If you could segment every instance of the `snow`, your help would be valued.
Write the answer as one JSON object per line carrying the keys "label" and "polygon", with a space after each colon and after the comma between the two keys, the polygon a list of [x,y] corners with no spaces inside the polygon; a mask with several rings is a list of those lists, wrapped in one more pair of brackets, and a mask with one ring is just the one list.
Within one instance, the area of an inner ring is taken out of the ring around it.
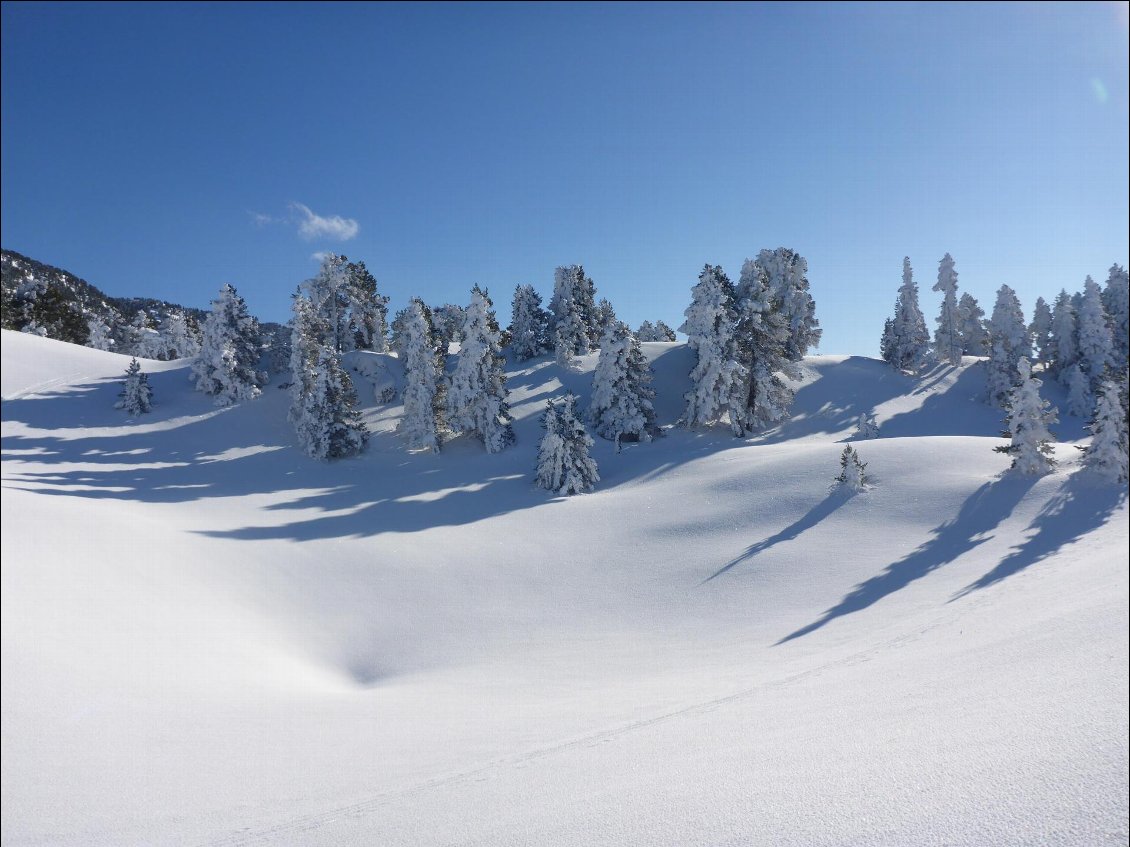
{"label": "snow", "polygon": [[[145,363],[156,398],[151,414],[128,426],[113,405],[129,357],[3,331],[2,840],[5,845],[738,844],[1124,844],[1128,841],[1126,489],[1083,469],[1073,443],[1056,444],[1057,470],[1037,479],[1005,473],[1000,414],[984,404],[984,360],[969,357],[913,378],[862,357],[807,357],[790,420],[751,439],[675,427],[694,357],[681,343],[645,343],[663,436],[648,444],[594,444],[602,481],[590,495],[559,499],[532,484],[544,402],[571,389],[587,405],[595,353],[562,370],[547,356],[506,367],[516,445],[494,456],[461,438],[438,454],[408,453],[394,431],[400,406],[362,399],[372,437],[363,456],[325,464],[302,456],[286,418],[287,393],[267,385],[259,399],[219,409],[189,386],[186,361]],[[866,442],[870,488],[851,498],[832,488],[840,454],[863,412],[874,413],[883,437]],[[1083,422],[1061,414],[1060,438],[1083,439]]]}

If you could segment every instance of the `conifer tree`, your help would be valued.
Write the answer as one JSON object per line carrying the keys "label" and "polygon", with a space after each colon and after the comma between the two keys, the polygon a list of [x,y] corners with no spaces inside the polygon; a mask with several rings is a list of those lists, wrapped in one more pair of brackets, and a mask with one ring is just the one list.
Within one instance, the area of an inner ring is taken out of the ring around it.
{"label": "conifer tree", "polygon": [[163,355],[169,359],[190,358],[196,356],[200,349],[200,343],[192,331],[185,314],[181,311],[173,311],[168,313],[160,328],[161,344]]}
{"label": "conifer tree", "polygon": [[349,307],[348,328],[351,333],[353,348],[381,353],[388,352],[387,306],[389,298],[379,293],[376,280],[363,261],[347,264],[348,285],[347,294]]}
{"label": "conifer tree", "polygon": [[655,336],[654,341],[663,342],[675,342],[677,338],[675,330],[668,325],[661,319],[656,321],[655,326]]}
{"label": "conifer tree", "polygon": [[884,329],[883,358],[897,369],[914,372],[923,367],[929,358],[930,335],[919,302],[918,288],[914,280],[910,261],[907,256],[903,262],[902,282],[896,300],[894,317],[890,319]]}
{"label": "conifer tree", "polygon": [[[815,315],[815,303],[809,292],[809,282],[807,278],[807,260],[793,250],[784,247],[773,250],[761,250],[753,263],[762,270],[773,312],[780,315],[787,332],[783,352],[784,359],[790,362],[800,362],[810,349],[819,345],[822,333]],[[738,304],[745,295],[740,280],[737,295]],[[743,267],[742,280],[747,279],[747,269]]]}
{"label": "conifer tree", "polygon": [[613,306],[609,300],[605,298],[601,298],[596,307],[596,315],[598,335],[595,346],[599,347],[600,341],[609,328],[618,320]]}
{"label": "conifer tree", "polygon": [[192,377],[198,390],[215,397],[216,405],[223,406],[243,400],[249,400],[260,396],[260,386],[268,380],[266,373],[254,370],[260,358],[260,330],[258,321],[247,312],[246,304],[231,285],[227,284],[221,290],[204,324],[201,347],[192,367]]}
{"label": "conifer tree", "polygon": [[1043,382],[1031,376],[1030,364],[1025,357],[1019,361],[1019,382],[1012,392],[1008,409],[1006,437],[1010,437],[1010,444],[993,448],[998,452],[1009,454],[1013,459],[1011,468],[1022,474],[1037,475],[1046,473],[1054,468],[1052,441],[1048,426],[1057,422],[1057,415],[1049,403],[1040,397],[1039,389]]}
{"label": "conifer tree", "polygon": [[88,334],[87,346],[97,350],[110,351],[115,345],[110,326],[97,315],[92,315],[87,318]]}
{"label": "conifer tree", "polygon": [[1110,269],[1107,282],[1103,290],[1103,303],[1108,319],[1111,331],[1115,364],[1117,370],[1124,370],[1130,357],[1130,279],[1126,269],[1115,263]]}
{"label": "conifer tree", "polygon": [[834,481],[840,486],[851,493],[858,493],[864,491],[869,478],[865,472],[867,464],[862,462],[858,453],[848,444],[842,452],[840,462],[841,471]]}
{"label": "conifer tree", "polygon": [[337,354],[353,349],[354,339],[349,327],[349,313],[351,302],[353,280],[347,257],[330,253],[323,258],[318,274],[301,284],[301,289],[324,325],[323,339]]}
{"label": "conifer tree", "polygon": [[858,419],[856,432],[854,438],[861,440],[866,440],[878,438],[880,434],[879,426],[873,413],[871,412],[863,412]]}
{"label": "conifer tree", "polygon": [[935,333],[935,347],[938,358],[941,362],[956,365],[961,364],[961,348],[960,315],[958,309],[957,286],[957,274],[952,256],[947,252],[939,263],[938,279],[932,290],[943,293],[943,301],[937,322],[938,326]]}
{"label": "conifer tree", "polygon": [[589,321],[594,319],[595,305],[589,305],[592,294],[586,283],[583,270],[580,266],[573,265],[565,267],[558,267],[555,272],[554,293],[550,304],[554,348],[557,361],[564,366],[568,365],[575,356],[587,354],[591,348],[590,336],[592,328]]}
{"label": "conifer tree", "polygon": [[457,364],[450,381],[446,401],[447,423],[455,432],[473,433],[481,439],[488,453],[497,453],[513,442],[514,438],[507,400],[506,379],[503,369],[504,362],[499,345],[499,329],[487,292],[475,286],[462,330],[462,342]]}
{"label": "conifer tree", "polygon": [[1086,276],[1082,300],[1076,322],[1079,362],[1088,379],[1090,391],[1094,394],[1100,387],[1108,372],[1115,364],[1111,334],[1102,300],[1102,293],[1099,287],[1090,276]]}
{"label": "conifer tree", "polygon": [[594,443],[577,414],[575,395],[571,393],[558,400],[549,400],[541,423],[546,432],[539,444],[535,482],[540,487],[557,494],[570,495],[591,491],[599,480],[598,467],[588,452]]}
{"label": "conifer tree", "polygon": [[626,324],[616,321],[609,327],[601,341],[600,354],[594,376],[588,418],[598,436],[615,441],[618,445],[623,441],[650,441],[656,430],[653,404],[654,392],[650,387],[652,376],[650,367],[642,354],[639,340],[632,335]]}
{"label": "conifer tree", "polygon": [[963,354],[974,356],[984,356],[989,353],[990,345],[990,337],[985,325],[985,314],[978,302],[970,293],[963,293],[959,301],[958,307],[960,320],[960,331]]}
{"label": "conifer tree", "polygon": [[548,345],[548,336],[549,314],[542,306],[542,299],[532,285],[518,285],[515,290],[512,305],[512,318],[510,326],[510,346],[516,361],[525,361],[545,353]]}
{"label": "conifer tree", "polygon": [[1049,364],[1052,372],[1063,380],[1068,369],[1078,361],[1076,338],[1076,316],[1072,300],[1065,290],[1061,290],[1055,301],[1052,311],[1052,320],[1049,347]]}
{"label": "conifer tree", "polygon": [[1029,333],[1032,340],[1033,352],[1036,356],[1036,361],[1048,368],[1052,351],[1052,341],[1051,337],[1052,319],[1051,309],[1043,297],[1038,297],[1035,304],[1032,322],[1029,327]]}
{"label": "conifer tree", "polygon": [[989,402],[1002,408],[1006,406],[1012,389],[1019,384],[1019,362],[1021,358],[1029,358],[1031,354],[1028,331],[1019,301],[1014,291],[1006,284],[999,289],[990,324],[991,347],[987,375]]}
{"label": "conifer tree", "polygon": [[119,400],[114,407],[123,409],[132,417],[149,412],[151,408],[152,390],[148,382],[147,374],[143,373],[136,358],[132,358],[126,372],[123,388],[119,395]]}
{"label": "conifer tree", "polygon": [[654,326],[649,320],[645,320],[640,326],[636,332],[636,337],[642,342],[650,342],[658,340],[656,337],[656,331]]}
{"label": "conifer tree", "polygon": [[688,346],[697,353],[697,362],[690,375],[693,388],[683,396],[687,403],[681,422],[685,427],[707,426],[716,423],[736,405],[739,410],[744,404],[748,382],[748,370],[738,361],[734,340],[736,317],[733,302],[733,287],[722,268],[707,264],[699,277],[699,282],[692,290],[692,303],[684,312],[686,320],[679,330],[688,336]]}
{"label": "conifer tree", "polygon": [[433,345],[429,311],[422,301],[414,298],[409,307],[402,328],[402,343],[405,368],[405,386],[403,394],[404,414],[398,428],[407,441],[409,449],[425,449],[435,453],[439,451],[443,426],[442,413],[442,399],[438,392],[441,384],[442,364]]}
{"label": "conifer tree", "polygon": [[463,323],[465,319],[465,308],[454,304],[445,304],[430,310],[430,318],[433,336],[437,348],[445,357],[450,349],[450,345],[461,341],[461,334]]}
{"label": "conifer tree", "polygon": [[1090,414],[1093,406],[1094,400],[1089,381],[1080,363],[1076,362],[1061,374],[1061,382],[1067,390],[1066,406],[1068,413],[1074,416],[1084,418]]}
{"label": "conifer tree", "polygon": [[1102,385],[1097,395],[1097,401],[1090,427],[1092,439],[1085,451],[1084,464],[1089,468],[1118,482],[1127,483],[1130,460],[1130,439],[1128,435],[1126,411],[1119,399],[1119,390],[1115,381],[1107,380]]}

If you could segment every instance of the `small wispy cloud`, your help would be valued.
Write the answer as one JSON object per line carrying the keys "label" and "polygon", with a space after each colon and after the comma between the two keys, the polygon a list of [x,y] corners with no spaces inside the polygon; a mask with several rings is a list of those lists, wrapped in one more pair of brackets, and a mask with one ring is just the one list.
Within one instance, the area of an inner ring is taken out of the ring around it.
{"label": "small wispy cloud", "polygon": [[327,238],[343,241],[350,240],[358,234],[360,227],[356,220],[335,215],[327,216],[318,215],[302,203],[295,202],[290,204],[290,209],[298,215],[298,232],[304,239]]}
{"label": "small wispy cloud", "polygon": [[256,227],[261,228],[275,222],[277,220],[271,215],[254,211],[248,211],[248,214],[252,222]]}
{"label": "small wispy cloud", "polygon": [[1102,80],[1096,77],[1092,77],[1090,83],[1093,97],[1099,104],[1105,104],[1109,99],[1109,93],[1106,86]]}
{"label": "small wispy cloud", "polygon": [[322,263],[329,254],[328,252],[324,251],[316,251],[310,255],[310,259],[318,263]]}

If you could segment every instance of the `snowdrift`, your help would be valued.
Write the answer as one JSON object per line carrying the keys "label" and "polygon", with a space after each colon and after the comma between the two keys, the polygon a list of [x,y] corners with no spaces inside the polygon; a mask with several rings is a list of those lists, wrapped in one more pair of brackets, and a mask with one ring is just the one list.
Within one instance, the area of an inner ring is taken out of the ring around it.
{"label": "snowdrift", "polygon": [[[540,415],[548,399],[572,389],[586,406],[595,355],[565,372],[547,358],[508,367],[517,445],[490,456],[472,439],[454,439],[440,455],[409,454],[394,431],[399,407],[377,402],[375,389],[399,378],[393,362],[355,362],[354,374],[373,436],[364,456],[325,465],[302,456],[286,421],[287,393],[271,385],[259,400],[219,410],[189,386],[186,362],[142,362],[154,388],[154,411],[133,421],[112,406],[129,358],[3,332],[2,800],[4,844],[1098,844],[1127,842],[1127,517],[1124,489],[1094,479],[1077,465],[1082,422],[1064,416],[1057,473],[1035,480],[1011,476],[997,453],[1002,415],[984,404],[983,366],[974,359],[911,379],[863,357],[810,357],[791,419],[751,440],[674,428],[693,358],[682,344],[647,343],[664,438],[622,449],[597,439],[601,484],[592,495],[556,499],[532,484]],[[863,411],[875,413],[883,437],[856,443],[876,483],[851,499],[830,489],[839,454]]]}

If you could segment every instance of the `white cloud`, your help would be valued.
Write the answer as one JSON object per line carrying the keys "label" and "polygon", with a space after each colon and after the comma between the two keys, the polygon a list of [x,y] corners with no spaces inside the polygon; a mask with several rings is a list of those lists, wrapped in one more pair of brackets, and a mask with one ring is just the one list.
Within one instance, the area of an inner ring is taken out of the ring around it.
{"label": "white cloud", "polygon": [[318,263],[322,263],[329,254],[324,251],[316,251],[310,255],[310,259]]}
{"label": "white cloud", "polygon": [[253,211],[248,211],[248,214],[256,227],[262,227],[275,222],[275,218],[271,215]]}
{"label": "white cloud", "polygon": [[311,240],[321,237],[344,241],[354,238],[359,233],[359,223],[355,220],[335,215],[326,217],[318,215],[305,205],[295,202],[290,204],[290,209],[298,214],[298,232],[304,239]]}

